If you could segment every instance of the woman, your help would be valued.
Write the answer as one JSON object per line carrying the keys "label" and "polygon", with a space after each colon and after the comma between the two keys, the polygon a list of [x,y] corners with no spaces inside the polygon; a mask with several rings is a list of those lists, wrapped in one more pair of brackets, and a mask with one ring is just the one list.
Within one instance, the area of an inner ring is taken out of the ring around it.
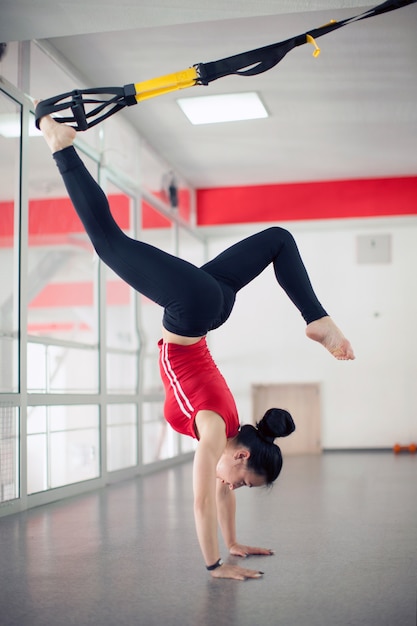
{"label": "woman", "polygon": [[242,486],[261,486],[270,484],[277,478],[282,466],[281,452],[274,438],[290,434],[295,427],[289,412],[277,409],[270,409],[256,427],[245,425],[240,428],[237,411],[232,395],[209,353],[205,337],[207,333],[223,324],[231,313],[237,292],[272,262],[277,280],[303,316],[307,324],[306,333],[308,337],[321,343],[338,359],[347,360],[355,358],[350,344],[317,300],[295,243],[289,232],[277,227],[267,229],[236,244],[200,268],[149,245],[127,237],[113,220],[106,197],[85,167],[72,146],[76,133],[73,128],[58,123],[48,116],[41,120],[40,127],[51,150],[74,206],[100,258],[131,286],[164,308],[162,338],[159,343],[161,376],[166,390],[165,417],[175,429],[198,440],[193,469],[194,507],[196,530],[206,567],[213,577],[241,579],[260,577],[263,573],[224,563],[220,559],[217,531],[218,522],[230,554],[244,557],[251,554],[272,555],[270,550],[242,545],[237,541],[235,531],[235,499],[234,490]]}

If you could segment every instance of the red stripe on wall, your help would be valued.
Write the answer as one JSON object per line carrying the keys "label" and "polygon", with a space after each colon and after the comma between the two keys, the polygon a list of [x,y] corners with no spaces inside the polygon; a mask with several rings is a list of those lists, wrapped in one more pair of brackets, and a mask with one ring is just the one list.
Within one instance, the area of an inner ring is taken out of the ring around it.
{"label": "red stripe on wall", "polygon": [[143,200],[142,207],[142,226],[144,229],[149,228],[167,228],[171,227],[172,223],[169,219],[157,211],[150,205]]}
{"label": "red stripe on wall", "polygon": [[[197,191],[197,222],[199,226],[243,223],[371,217],[409,215],[417,215],[417,176],[392,178],[334,181],[201,189]],[[58,198],[31,200],[29,204],[29,234],[31,245],[45,244],[45,237],[50,237],[49,244],[60,243],[63,235],[85,232],[69,198]],[[12,246],[14,227],[14,202],[0,202],[0,246]],[[129,229],[129,198],[122,194],[109,195],[112,213],[116,221],[122,229]],[[170,226],[170,221],[147,204],[142,205],[142,228],[165,228]],[[180,205],[179,212],[186,220],[189,216],[190,202],[188,193],[179,190]]]}
{"label": "red stripe on wall", "polygon": [[[29,201],[29,236],[58,235],[73,233],[84,233],[84,228],[70,201],[67,197],[59,198],[38,199]],[[122,229],[129,229],[129,198],[121,194],[109,196],[109,199],[113,217]],[[14,202],[0,202],[0,239],[8,239],[14,234]]]}
{"label": "red stripe on wall", "polygon": [[417,177],[403,177],[399,178],[351,180],[254,186],[202,189],[197,191],[197,222],[199,226],[242,223],[351,218],[358,218],[417,214]]}
{"label": "red stripe on wall", "polygon": [[71,283],[53,283],[49,284],[30,302],[29,307],[32,308],[72,307],[79,306],[92,306],[94,301],[94,290],[93,283],[83,282],[73,282]]}
{"label": "red stripe on wall", "polygon": [[[172,224],[171,220],[160,213],[147,203],[148,202],[142,201],[142,228],[169,228]],[[186,189],[178,189],[177,193],[178,197],[178,205],[177,210],[179,215],[187,222],[189,221],[191,212],[191,201],[190,192]],[[158,199],[168,203],[165,192],[154,192],[153,195]]]}
{"label": "red stripe on wall", "polygon": [[[29,234],[31,245],[39,245],[38,237],[65,235],[85,232],[83,226],[68,197],[29,200]],[[9,247],[13,246],[14,220],[14,203],[10,201],[0,202],[0,247]],[[127,231],[130,227],[129,198],[122,194],[114,194],[108,196],[112,214],[119,227]],[[142,202],[142,228],[167,228],[171,227],[171,221],[152,208],[148,203]],[[190,195],[188,191],[179,189],[178,194],[179,206],[178,210],[179,215],[188,222],[191,210],[190,201]],[[162,193],[155,193],[156,198],[162,198]],[[48,244],[58,243],[51,240]],[[46,244],[43,240],[41,245]]]}
{"label": "red stripe on wall", "polygon": [[36,334],[40,333],[45,334],[50,334],[56,332],[71,332],[75,330],[80,331],[91,331],[90,327],[84,323],[77,323],[69,322],[67,323],[39,323],[29,324],[27,329],[29,334]]}
{"label": "red stripe on wall", "polygon": [[106,281],[106,304],[110,306],[117,306],[126,305],[130,303],[131,299],[130,292],[131,294],[131,289],[129,285],[121,280],[116,281]]}
{"label": "red stripe on wall", "polygon": [[[64,307],[93,306],[94,302],[94,286],[92,282],[73,282],[69,283],[49,283],[30,303],[30,308],[47,308]],[[130,304],[130,287],[125,283],[121,281],[108,281],[106,284],[106,304],[109,306],[118,306]]]}
{"label": "red stripe on wall", "polygon": [[1,246],[5,247],[9,245],[8,243],[13,236],[14,232],[14,223],[13,219],[14,213],[14,203],[10,201],[0,202],[0,238]]}

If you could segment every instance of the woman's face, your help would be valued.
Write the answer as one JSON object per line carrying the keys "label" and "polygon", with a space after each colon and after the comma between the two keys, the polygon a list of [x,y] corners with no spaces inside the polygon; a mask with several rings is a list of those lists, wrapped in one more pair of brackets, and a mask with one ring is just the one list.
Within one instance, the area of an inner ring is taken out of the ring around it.
{"label": "woman's face", "polygon": [[247,462],[251,452],[245,448],[232,448],[226,447],[225,451],[217,464],[216,473],[217,478],[224,484],[228,485],[230,490],[234,490],[243,486],[254,487],[265,485],[265,479],[247,467]]}

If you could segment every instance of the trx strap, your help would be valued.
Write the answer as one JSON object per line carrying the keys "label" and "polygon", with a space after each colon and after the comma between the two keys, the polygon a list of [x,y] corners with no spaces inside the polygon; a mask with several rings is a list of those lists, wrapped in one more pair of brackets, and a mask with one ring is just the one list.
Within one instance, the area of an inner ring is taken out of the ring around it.
{"label": "trx strap", "polygon": [[106,87],[74,90],[39,102],[35,111],[36,125],[39,129],[40,119],[44,116],[70,109],[72,114],[64,117],[56,117],[57,122],[68,123],[80,132],[94,126],[123,108],[134,105],[143,100],[177,90],[199,85],[206,85],[215,80],[229,75],[252,76],[265,72],[279,63],[289,51],[308,42],[314,46],[313,56],[317,56],[321,53],[315,39],[349,24],[394,10],[417,2],[417,0],[389,0],[363,13],[340,21],[333,20],[322,26],[284,41],[212,62],[197,64],[186,70],[138,83],[129,84],[122,87]]}
{"label": "trx strap", "polygon": [[[134,105],[143,100],[176,90],[193,86],[198,83],[198,76],[196,68],[191,68],[183,71],[134,84],[128,84],[123,87],[106,87],[75,90],[46,99],[38,103],[35,112],[36,125],[39,129],[40,118],[49,114],[58,113],[71,108],[72,116],[61,116],[54,118],[61,123],[70,123],[76,130],[83,131],[94,126],[123,108]],[[89,109],[89,105],[98,105],[93,108]],[[99,99],[91,97],[99,95]]]}

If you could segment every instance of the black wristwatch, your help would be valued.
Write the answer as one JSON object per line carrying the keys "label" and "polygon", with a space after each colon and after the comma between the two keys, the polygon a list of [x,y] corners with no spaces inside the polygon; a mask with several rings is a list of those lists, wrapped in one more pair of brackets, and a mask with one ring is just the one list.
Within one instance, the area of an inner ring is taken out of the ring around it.
{"label": "black wristwatch", "polygon": [[219,558],[215,563],[209,566],[206,566],[206,568],[208,571],[212,571],[223,565],[223,562],[221,558]]}

